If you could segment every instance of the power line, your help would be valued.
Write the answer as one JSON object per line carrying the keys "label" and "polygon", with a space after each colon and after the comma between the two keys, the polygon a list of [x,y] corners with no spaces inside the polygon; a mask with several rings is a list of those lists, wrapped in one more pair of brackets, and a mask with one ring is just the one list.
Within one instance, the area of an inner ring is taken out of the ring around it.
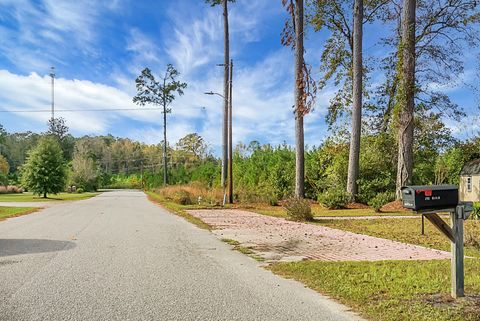
{"label": "power line", "polygon": [[[55,109],[56,112],[100,112],[121,111],[159,111],[163,109],[161,108],[114,108],[110,109]],[[11,110],[4,109],[0,110],[1,113],[41,113],[46,112],[51,113],[51,110]]]}

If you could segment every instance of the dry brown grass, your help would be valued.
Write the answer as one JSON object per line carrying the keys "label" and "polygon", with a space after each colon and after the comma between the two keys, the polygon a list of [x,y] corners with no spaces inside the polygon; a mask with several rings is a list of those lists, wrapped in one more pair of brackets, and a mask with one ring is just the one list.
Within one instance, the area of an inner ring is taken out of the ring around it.
{"label": "dry brown grass", "polygon": [[214,205],[222,202],[223,198],[223,193],[221,188],[212,188],[198,182],[194,182],[189,184],[183,185],[176,185],[168,186],[155,190],[154,192],[162,195],[165,199],[170,200],[176,200],[179,195],[188,195],[191,199],[191,204],[207,205]]}
{"label": "dry brown grass", "polygon": [[24,189],[16,186],[10,185],[6,186],[0,186],[0,194],[8,194],[23,193],[24,191]]}

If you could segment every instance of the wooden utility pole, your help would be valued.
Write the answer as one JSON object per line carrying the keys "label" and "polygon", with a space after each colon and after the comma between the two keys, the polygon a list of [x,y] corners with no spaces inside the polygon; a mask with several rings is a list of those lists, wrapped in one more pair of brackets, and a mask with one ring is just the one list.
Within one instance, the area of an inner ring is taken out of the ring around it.
{"label": "wooden utility pole", "polygon": [[51,76],[51,117],[53,129],[55,129],[54,122],[55,117],[54,113],[55,107],[55,89],[54,91],[55,83],[55,67],[52,66],[51,69],[50,78]]}
{"label": "wooden utility pole", "polygon": [[294,89],[295,97],[295,126],[296,164],[295,187],[295,196],[302,198],[304,197],[304,177],[305,173],[304,162],[304,123],[303,119],[305,111],[304,98],[304,48],[303,40],[304,38],[304,5],[303,0],[296,0],[294,17],[295,37],[295,85]]}
{"label": "wooden utility pole", "polygon": [[[226,188],[227,172],[227,161],[228,153],[227,149],[228,139],[228,118],[229,96],[229,64],[230,60],[229,55],[229,33],[228,10],[228,0],[223,0],[224,33],[224,99],[223,126],[222,137],[223,141],[222,146],[222,170],[221,183],[223,188],[225,192]],[[225,193],[224,194],[225,199]]]}
{"label": "wooden utility pole", "polygon": [[232,114],[233,112],[232,105],[233,77],[233,58],[230,62],[230,77],[229,86],[230,84],[229,93],[229,111],[228,116],[229,114],[228,129],[228,154],[229,162],[228,166],[229,178],[228,195],[229,203],[233,205],[233,151],[232,128],[233,127],[232,120]]}
{"label": "wooden utility pole", "polygon": [[[163,184],[166,185],[168,184],[168,178],[167,157],[167,102],[164,96],[163,101],[163,122],[164,136],[163,157],[163,163],[164,171],[163,180]],[[163,80],[164,89],[166,85],[166,77],[164,77],[164,82]]]}
{"label": "wooden utility pole", "polygon": [[351,200],[354,201],[358,192],[358,188],[357,181],[359,173],[360,142],[361,136],[362,106],[362,89],[363,67],[362,52],[363,30],[363,0],[355,0],[353,24],[353,95],[352,118],[352,128],[350,145],[347,187],[347,192],[349,195]]}

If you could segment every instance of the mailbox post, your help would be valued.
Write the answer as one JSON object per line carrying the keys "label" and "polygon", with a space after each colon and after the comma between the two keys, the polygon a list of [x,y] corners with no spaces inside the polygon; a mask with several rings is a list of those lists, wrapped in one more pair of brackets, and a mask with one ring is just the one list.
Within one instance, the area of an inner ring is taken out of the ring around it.
{"label": "mailbox post", "polygon": [[[451,185],[439,185],[437,186],[407,186],[402,188],[402,198],[403,206],[413,210],[425,217],[451,241],[451,250],[452,254],[451,261],[451,277],[452,285],[451,294],[453,298],[464,297],[464,231],[463,233],[464,222],[469,216],[473,210],[473,203],[469,202],[459,203],[458,196],[458,187]],[[437,213],[449,213],[451,218],[451,226],[448,225]]]}

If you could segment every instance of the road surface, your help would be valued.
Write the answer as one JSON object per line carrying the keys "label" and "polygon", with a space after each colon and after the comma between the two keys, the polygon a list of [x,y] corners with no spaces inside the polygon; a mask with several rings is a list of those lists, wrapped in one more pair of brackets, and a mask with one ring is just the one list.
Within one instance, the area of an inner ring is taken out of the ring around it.
{"label": "road surface", "polygon": [[294,281],[282,279],[259,267],[256,261],[235,251],[207,231],[202,230],[149,202],[141,191],[114,191],[105,193],[91,199],[51,207],[34,214],[19,217],[0,222],[0,320],[80,320],[274,320],[359,320],[342,306],[319,295]]}

